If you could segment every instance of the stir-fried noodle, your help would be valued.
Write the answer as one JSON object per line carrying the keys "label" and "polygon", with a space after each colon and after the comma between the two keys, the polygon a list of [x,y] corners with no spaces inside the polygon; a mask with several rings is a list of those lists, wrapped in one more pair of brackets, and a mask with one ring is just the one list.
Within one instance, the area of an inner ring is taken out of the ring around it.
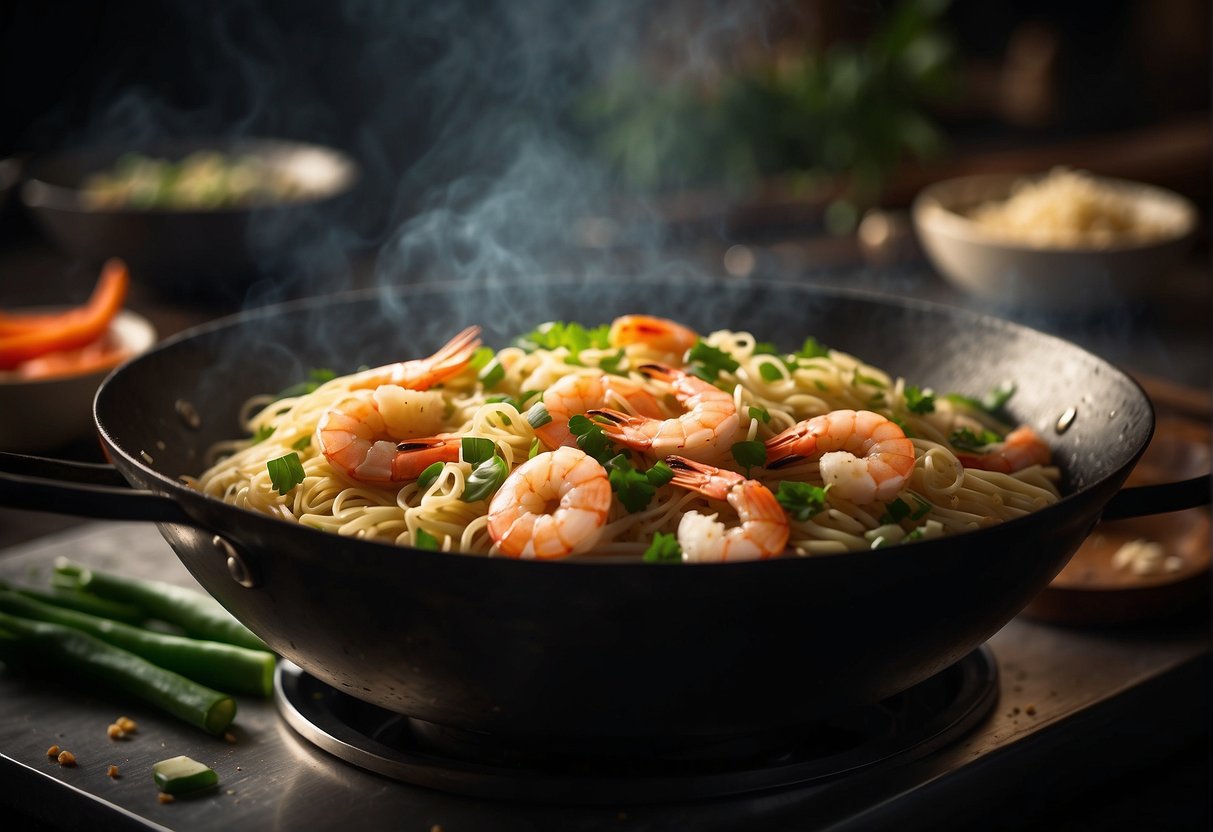
{"label": "stir-fried noodle", "polygon": [[[594,555],[706,560],[840,553],[959,533],[1022,516],[1059,500],[1058,476],[1042,443],[1027,428],[1016,432],[971,398],[920,390],[846,353],[818,348],[810,339],[798,353],[777,354],[748,332],[715,331],[688,348],[676,336],[687,330],[660,319],[646,319],[671,329],[626,336],[618,324],[608,332],[558,324],[500,350],[465,348],[440,379],[380,385],[365,372],[332,379],[301,395],[251,401],[244,420],[252,437],[215,447],[215,464],[190,484],[226,502],[340,535],[461,552],[530,557],[535,553],[503,541],[492,515],[514,517],[532,497],[531,513],[553,515],[562,496],[526,482],[515,506],[492,500],[507,475],[520,485],[520,466],[537,456],[529,472],[550,475],[558,458],[545,453],[562,444],[586,448],[601,466],[558,475],[594,481],[610,473],[613,492],[582,490],[579,503],[556,521],[561,540],[551,557],[590,551]],[[818,416],[817,424],[857,432],[880,430],[892,443],[822,457],[825,446],[769,464],[770,439]],[[610,420],[599,414],[575,420],[576,436],[567,419],[588,409],[672,421],[715,435],[707,444],[676,449],[659,432],[648,448],[612,437]],[[849,481],[853,454],[879,456],[881,448],[912,447],[912,457],[875,459],[856,476],[888,484],[877,496]],[[404,464],[407,472],[369,476],[354,466],[374,440],[387,440],[391,465]],[[741,474],[725,482],[727,492],[703,493],[685,485],[704,465]],[[688,557],[696,535],[727,535],[728,530],[758,547],[731,549],[712,538],[703,557]],[[589,390],[593,398],[565,411],[551,390],[559,381],[565,390]],[[761,521],[744,514],[757,494],[768,506],[776,494],[782,514]],[[271,462],[295,456],[302,467],[286,484]],[[693,462],[674,466],[677,481],[659,464],[671,448]],[[342,427],[332,412],[367,414],[371,422]],[[873,428],[850,424],[842,411],[866,411]],[[410,441],[438,436],[434,451],[418,450]],[[472,460],[466,436],[489,440]],[[572,540],[577,525],[594,527],[583,545]],[[843,464],[844,479],[829,480],[822,468]],[[364,441],[339,452],[336,437],[359,439]],[[679,524],[688,513],[718,521]],[[752,487],[743,500],[741,481],[754,480],[764,488]],[[539,525],[510,534],[540,537]],[[1027,435],[1030,454],[1012,453]]]}

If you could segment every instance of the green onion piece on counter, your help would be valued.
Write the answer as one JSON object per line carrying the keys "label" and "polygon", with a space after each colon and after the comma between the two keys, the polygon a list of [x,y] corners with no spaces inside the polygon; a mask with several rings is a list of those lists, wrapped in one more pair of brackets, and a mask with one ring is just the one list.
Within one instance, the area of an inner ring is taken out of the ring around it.
{"label": "green onion piece on counter", "polygon": [[74,628],[142,657],[165,669],[227,693],[268,698],[272,692],[276,659],[273,653],[218,642],[195,639],[149,630],[40,602],[10,591],[0,590],[0,611],[25,618]]}
{"label": "green onion piece on counter", "polygon": [[124,576],[93,569],[61,558],[55,562],[54,579],[57,585],[79,589],[109,600],[135,604],[146,610],[148,615],[178,626],[189,636],[237,645],[257,650],[267,650],[265,643],[238,621],[221,605],[211,597],[195,590],[163,582]]}
{"label": "green onion piece on counter", "polygon": [[186,756],[180,756],[156,762],[153,766],[153,779],[158,788],[167,794],[178,795],[197,791],[217,785],[218,781],[217,773],[205,765]]}
{"label": "green onion piece on counter", "polygon": [[267,461],[267,468],[274,490],[281,494],[286,494],[305,479],[305,473],[301,461],[297,453],[293,452],[287,455]]}
{"label": "green onion piece on counter", "polygon": [[0,612],[0,657],[6,661],[45,668],[73,680],[88,678],[138,697],[211,734],[222,735],[235,719],[236,703],[231,696],[214,690],[79,630],[61,625],[30,620]]}

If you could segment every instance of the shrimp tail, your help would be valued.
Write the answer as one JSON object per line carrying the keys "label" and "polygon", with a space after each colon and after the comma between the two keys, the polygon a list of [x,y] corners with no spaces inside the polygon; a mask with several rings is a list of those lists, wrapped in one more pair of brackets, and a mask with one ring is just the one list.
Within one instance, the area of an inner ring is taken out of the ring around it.
{"label": "shrimp tail", "polygon": [[808,428],[806,422],[800,422],[768,440],[765,444],[767,455],[766,468],[775,469],[789,466],[805,459],[812,455],[816,448],[816,437]]}
{"label": "shrimp tail", "polygon": [[586,416],[600,427],[605,435],[613,441],[635,448],[642,449],[651,447],[652,439],[643,429],[653,420],[642,416],[636,416],[612,409],[594,409],[586,412]]}
{"label": "shrimp tail", "polygon": [[674,472],[672,483],[686,489],[696,491],[714,499],[726,499],[729,491],[746,480],[739,474],[679,456],[672,455],[666,458],[665,462]]}
{"label": "shrimp tail", "polygon": [[467,364],[476,348],[480,346],[480,327],[474,325],[466,328],[455,336],[429,358],[432,369],[437,374],[452,374],[459,371]]}

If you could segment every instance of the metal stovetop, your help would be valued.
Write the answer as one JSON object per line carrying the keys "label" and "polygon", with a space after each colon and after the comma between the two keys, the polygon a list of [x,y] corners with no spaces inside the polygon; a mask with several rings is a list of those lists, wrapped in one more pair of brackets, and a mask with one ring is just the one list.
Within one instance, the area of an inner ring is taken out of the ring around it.
{"label": "metal stovetop", "polygon": [[[562,807],[468,798],[407,785],[345,763],[298,736],[269,702],[240,700],[234,742],[209,737],[137,703],[95,693],[71,682],[36,680],[0,670],[0,806],[15,810],[25,821],[55,828],[216,830],[369,828],[453,832],[472,830],[596,829],[629,832],[653,829],[941,828],[981,819],[984,829],[1033,827],[1064,798],[1150,768],[1208,734],[1210,636],[1206,620],[1198,615],[1166,624],[1122,629],[1066,629],[1016,619],[989,641],[1000,671],[999,700],[990,717],[964,738],[921,759],[821,786],[786,788],[745,797],[642,806]],[[90,524],[0,552],[0,578],[27,580],[44,576],[57,556],[65,555],[86,564],[191,585],[193,581],[154,527],[142,524]],[[153,762],[181,753],[207,763],[220,775],[219,789],[197,798],[161,804],[150,775]],[[127,741],[110,741],[105,728],[121,714],[135,718],[140,730]],[[79,765],[63,769],[45,755],[52,743],[73,751]],[[105,774],[110,764],[120,767],[117,780]]]}

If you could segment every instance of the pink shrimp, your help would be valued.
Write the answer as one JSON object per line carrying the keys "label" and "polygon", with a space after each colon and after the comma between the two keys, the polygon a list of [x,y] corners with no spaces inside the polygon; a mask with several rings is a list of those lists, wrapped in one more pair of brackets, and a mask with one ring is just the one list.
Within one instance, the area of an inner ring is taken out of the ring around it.
{"label": "pink shrimp", "polygon": [[350,385],[353,390],[371,389],[373,393],[353,396],[323,414],[317,428],[319,448],[331,465],[356,480],[377,484],[412,481],[434,461],[458,461],[460,445],[458,437],[440,436],[411,439],[402,443],[397,441],[421,425],[437,426],[443,403],[437,393],[425,393],[429,388],[461,372],[468,364],[479,341],[477,327],[468,327],[430,357],[402,362],[364,371],[354,376]]}
{"label": "pink shrimp", "polygon": [[375,484],[389,484],[415,480],[433,462],[458,461],[461,444],[459,436],[435,436],[399,441],[390,437],[392,433],[380,408],[383,397],[373,394],[349,399],[324,414],[319,422],[318,431],[320,450],[332,466],[358,481]]}
{"label": "pink shrimp", "polygon": [[394,363],[363,371],[353,376],[350,385],[351,389],[369,389],[388,384],[415,390],[425,390],[457,374],[466,368],[475,350],[480,344],[479,327],[472,326],[463,330],[432,355],[426,358]]}
{"label": "pink shrimp", "polygon": [[879,500],[889,501],[902,489],[908,480],[915,462],[914,446],[899,426],[881,415],[870,411],[838,410],[796,424],[766,442],[769,468],[779,467],[806,458],[818,457],[822,479],[839,496],[861,505]]}
{"label": "pink shrimp", "polygon": [[640,314],[620,316],[613,321],[608,336],[608,340],[612,347],[622,347],[634,344],[642,344],[655,352],[682,357],[700,339],[696,332],[683,325],[668,319]]}
{"label": "pink shrimp", "polygon": [[1032,428],[1024,425],[1008,433],[1003,442],[993,445],[991,450],[981,454],[957,453],[956,456],[964,467],[1002,473],[1012,473],[1034,465],[1048,465],[1051,460],[1051,451],[1040,436]]}
{"label": "pink shrimp", "polygon": [[604,373],[600,375],[575,375],[563,377],[544,392],[543,405],[552,420],[534,431],[549,449],[561,446],[576,446],[575,438],[568,428],[569,419],[573,416],[616,403],[626,403],[630,409],[643,416],[659,417],[663,414],[657,399],[636,383],[625,378]]}
{"label": "pink shrimp", "polygon": [[722,450],[731,446],[739,427],[740,421],[732,395],[685,371],[657,364],[647,364],[637,368],[645,375],[671,384],[673,394],[686,411],[678,417],[663,420],[655,417],[633,416],[611,409],[590,410],[587,416],[604,423],[603,431],[612,440],[633,448],[661,457],[677,452],[701,461],[717,458]]}
{"label": "pink shrimp", "polygon": [[673,484],[696,491],[714,499],[725,500],[737,511],[740,524],[728,529],[712,515],[703,515],[695,511],[688,511],[681,518],[676,536],[686,562],[716,562],[766,559],[780,555],[785,549],[789,534],[789,528],[787,516],[771,491],[760,483],[736,473],[677,456],[670,456],[665,461],[674,471]]}
{"label": "pink shrimp", "polygon": [[611,506],[612,492],[605,468],[579,448],[561,447],[554,451],[541,453],[521,465],[510,474],[491,500],[488,512],[488,530],[500,553],[512,558],[557,559],[586,551],[597,542]]}

